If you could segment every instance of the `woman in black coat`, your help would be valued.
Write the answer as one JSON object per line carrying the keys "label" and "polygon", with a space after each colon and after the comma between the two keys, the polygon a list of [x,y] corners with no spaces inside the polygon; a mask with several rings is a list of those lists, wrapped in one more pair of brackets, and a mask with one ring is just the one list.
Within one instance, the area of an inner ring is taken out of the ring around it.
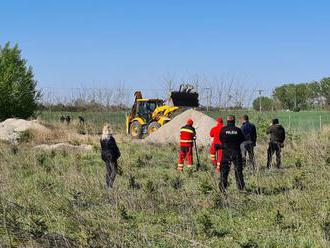
{"label": "woman in black coat", "polygon": [[114,138],[112,135],[111,129],[109,125],[105,125],[103,128],[102,135],[100,140],[101,146],[101,156],[106,165],[106,184],[107,188],[112,188],[118,169],[117,161],[121,154]]}

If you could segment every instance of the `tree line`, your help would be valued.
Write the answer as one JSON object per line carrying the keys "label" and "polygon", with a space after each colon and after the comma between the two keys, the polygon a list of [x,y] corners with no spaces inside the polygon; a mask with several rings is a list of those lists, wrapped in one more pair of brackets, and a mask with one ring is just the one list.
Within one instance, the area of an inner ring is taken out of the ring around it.
{"label": "tree line", "polygon": [[253,108],[259,111],[260,109],[264,111],[277,110],[288,110],[292,111],[309,110],[313,110],[330,109],[330,77],[325,77],[319,81],[315,81],[307,83],[293,84],[285,84],[275,88],[272,97],[263,96],[256,98],[253,102]]}
{"label": "tree line", "polygon": [[[41,93],[37,88],[37,82],[34,78],[32,68],[28,65],[26,60],[21,57],[21,51],[16,44],[12,48],[8,42],[2,48],[0,45],[0,120],[12,117],[23,118],[28,118],[34,115],[37,110],[45,110],[49,109],[61,111],[69,110],[74,111],[86,111],[91,109],[95,111],[110,111],[128,109],[122,104],[111,105],[108,93],[108,105],[94,100],[85,101],[83,98],[77,99],[69,104],[62,104],[62,103],[46,105],[41,104]],[[293,84],[285,84],[275,88],[272,97],[261,96],[253,101],[253,108],[257,110],[267,111],[274,110],[292,110],[290,111],[330,109],[330,77],[325,77],[319,81],[315,81],[307,83]],[[234,91],[235,94],[228,94],[228,97],[222,95],[224,87],[217,94],[218,98],[227,101],[234,97],[235,103],[234,108],[242,108],[242,104],[244,99],[244,91]],[[213,110],[212,97],[212,88],[207,88],[208,92],[207,96],[209,107]],[[232,105],[223,104],[219,102],[217,105],[229,109]],[[232,84],[226,92],[232,92]]]}

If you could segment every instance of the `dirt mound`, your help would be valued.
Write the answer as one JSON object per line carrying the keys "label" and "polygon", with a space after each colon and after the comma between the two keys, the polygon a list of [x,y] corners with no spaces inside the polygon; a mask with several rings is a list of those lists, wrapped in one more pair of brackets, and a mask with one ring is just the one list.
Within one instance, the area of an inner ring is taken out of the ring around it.
{"label": "dirt mound", "polygon": [[93,147],[90,145],[83,144],[78,146],[79,145],[74,145],[67,143],[60,143],[51,145],[44,144],[33,147],[35,149],[39,149],[48,151],[49,150],[65,150],[76,151],[81,152],[92,151]]}
{"label": "dirt mound", "polygon": [[29,129],[34,129],[42,131],[47,131],[47,128],[40,124],[35,120],[29,121],[21,119],[10,118],[0,123],[0,140],[3,140],[16,143],[19,138],[20,132],[23,132]]}
{"label": "dirt mound", "polygon": [[206,146],[210,144],[210,139],[209,134],[212,127],[216,125],[216,121],[212,118],[206,115],[201,112],[190,109],[192,110],[187,110],[179,115],[175,117],[175,118],[152,134],[147,137],[144,141],[147,143],[154,143],[165,144],[170,143],[179,144],[179,132],[181,127],[185,125],[187,120],[191,118],[194,122],[193,126],[195,127],[197,135],[197,144],[202,146]]}

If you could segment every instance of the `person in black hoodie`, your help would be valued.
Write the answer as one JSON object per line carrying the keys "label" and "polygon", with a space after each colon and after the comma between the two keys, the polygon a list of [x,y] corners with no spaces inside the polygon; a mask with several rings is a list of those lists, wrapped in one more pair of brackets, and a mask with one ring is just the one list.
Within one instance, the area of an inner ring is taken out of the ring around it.
{"label": "person in black hoodie", "polygon": [[117,161],[121,154],[114,138],[112,135],[111,129],[109,125],[104,125],[101,138],[100,140],[101,146],[101,156],[106,165],[106,184],[107,188],[112,188],[118,170],[118,166]]}
{"label": "person in black hoodie", "polygon": [[220,140],[222,144],[217,147],[223,149],[222,162],[221,161],[220,174],[221,172],[219,188],[223,192],[225,191],[228,185],[228,177],[230,170],[230,164],[233,163],[234,165],[236,182],[238,190],[243,190],[245,186],[243,174],[242,156],[240,147],[244,140],[244,136],[240,128],[235,126],[235,116],[227,116],[227,126],[222,127],[220,134]]}
{"label": "person in black hoodie", "polygon": [[257,134],[255,125],[249,121],[249,119],[248,115],[243,115],[242,120],[243,118],[243,122],[241,128],[245,138],[245,140],[241,145],[242,156],[243,162],[243,166],[245,166],[247,161],[247,154],[249,158],[249,163],[252,167],[253,170],[255,167],[254,147],[256,146]]}

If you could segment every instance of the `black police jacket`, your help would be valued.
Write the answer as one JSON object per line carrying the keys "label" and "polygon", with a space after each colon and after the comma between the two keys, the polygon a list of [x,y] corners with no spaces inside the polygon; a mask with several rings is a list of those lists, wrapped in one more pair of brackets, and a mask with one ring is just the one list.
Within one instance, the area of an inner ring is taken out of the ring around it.
{"label": "black police jacket", "polygon": [[120,151],[116,143],[115,139],[111,136],[108,136],[110,137],[100,139],[101,147],[101,156],[103,161],[108,162],[115,161],[121,156]]}
{"label": "black police jacket", "polygon": [[222,143],[222,144],[224,151],[228,150],[232,152],[236,152],[236,153],[240,152],[240,146],[242,142],[244,142],[245,139],[241,129],[232,124],[229,123],[227,126],[223,127],[220,133],[220,140]]}

